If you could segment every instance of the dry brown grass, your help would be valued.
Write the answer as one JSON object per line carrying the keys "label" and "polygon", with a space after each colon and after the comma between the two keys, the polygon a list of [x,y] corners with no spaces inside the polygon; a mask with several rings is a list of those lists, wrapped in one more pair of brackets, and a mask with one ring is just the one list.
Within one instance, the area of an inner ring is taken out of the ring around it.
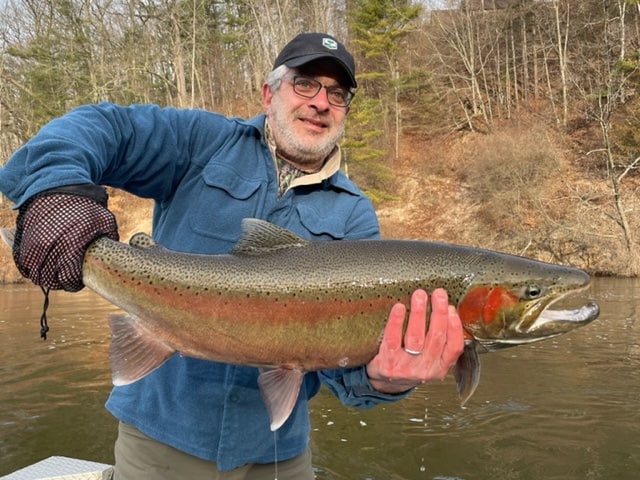
{"label": "dry brown grass", "polygon": [[[584,170],[584,162],[593,162],[566,146],[566,138],[532,120],[526,123],[496,127],[496,134],[482,134],[474,132],[455,132],[445,137],[405,139],[402,158],[396,164],[396,191],[401,200],[378,207],[383,236],[430,239],[465,244],[528,256],[551,262],[575,265],[596,274],[634,276],[640,272],[638,254],[626,250],[620,228],[615,221],[610,185],[602,171]],[[624,188],[625,204],[631,213],[640,209],[640,179],[629,178]],[[640,219],[631,218],[633,232],[640,236]]]}

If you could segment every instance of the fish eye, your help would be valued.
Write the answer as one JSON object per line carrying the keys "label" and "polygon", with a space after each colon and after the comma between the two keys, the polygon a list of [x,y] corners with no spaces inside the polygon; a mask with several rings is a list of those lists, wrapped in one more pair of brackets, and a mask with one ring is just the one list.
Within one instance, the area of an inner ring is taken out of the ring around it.
{"label": "fish eye", "polygon": [[540,297],[542,293],[542,290],[540,286],[536,284],[532,284],[525,287],[524,294],[527,299],[534,299]]}

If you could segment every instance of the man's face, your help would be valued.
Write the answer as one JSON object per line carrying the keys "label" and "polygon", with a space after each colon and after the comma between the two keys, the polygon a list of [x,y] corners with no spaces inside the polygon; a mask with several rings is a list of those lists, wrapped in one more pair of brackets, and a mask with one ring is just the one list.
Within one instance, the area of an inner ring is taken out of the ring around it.
{"label": "man's face", "polygon": [[333,150],[343,133],[348,107],[337,107],[328,102],[326,89],[322,88],[316,96],[310,99],[300,96],[293,90],[292,75],[303,75],[318,81],[324,86],[345,85],[340,80],[344,75],[342,69],[333,61],[318,60],[296,69],[283,78],[278,89],[272,92],[267,85],[263,86],[262,94],[267,116],[276,144],[279,155],[300,168],[314,170],[321,167],[323,161]]}

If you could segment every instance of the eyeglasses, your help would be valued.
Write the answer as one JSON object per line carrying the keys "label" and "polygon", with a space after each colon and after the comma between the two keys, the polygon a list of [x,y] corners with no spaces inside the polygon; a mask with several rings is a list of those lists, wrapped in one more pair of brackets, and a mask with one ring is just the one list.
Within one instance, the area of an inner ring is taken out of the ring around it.
{"label": "eyeglasses", "polygon": [[325,88],[327,93],[327,99],[330,105],[340,107],[348,107],[352,100],[355,93],[346,88],[338,85],[326,86],[314,79],[302,76],[295,76],[290,77],[292,80],[293,91],[297,94],[305,98],[313,98],[319,93],[322,88]]}

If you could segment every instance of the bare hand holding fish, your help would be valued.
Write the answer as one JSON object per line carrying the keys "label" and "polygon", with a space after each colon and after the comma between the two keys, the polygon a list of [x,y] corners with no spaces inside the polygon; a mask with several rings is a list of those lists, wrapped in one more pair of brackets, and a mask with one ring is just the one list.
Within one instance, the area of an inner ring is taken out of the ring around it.
{"label": "bare hand holding fish", "polygon": [[[401,303],[395,304],[389,315],[378,354],[367,365],[367,374],[371,384],[376,390],[387,393],[397,393],[406,391],[422,383],[443,379],[462,353],[464,344],[462,324],[454,307],[448,304],[448,297],[445,290],[439,288],[434,290],[430,296],[422,289],[415,290],[411,298],[411,307],[406,332],[403,327],[406,319],[406,306]],[[429,324],[434,327],[427,329],[428,300],[432,303]]]}

